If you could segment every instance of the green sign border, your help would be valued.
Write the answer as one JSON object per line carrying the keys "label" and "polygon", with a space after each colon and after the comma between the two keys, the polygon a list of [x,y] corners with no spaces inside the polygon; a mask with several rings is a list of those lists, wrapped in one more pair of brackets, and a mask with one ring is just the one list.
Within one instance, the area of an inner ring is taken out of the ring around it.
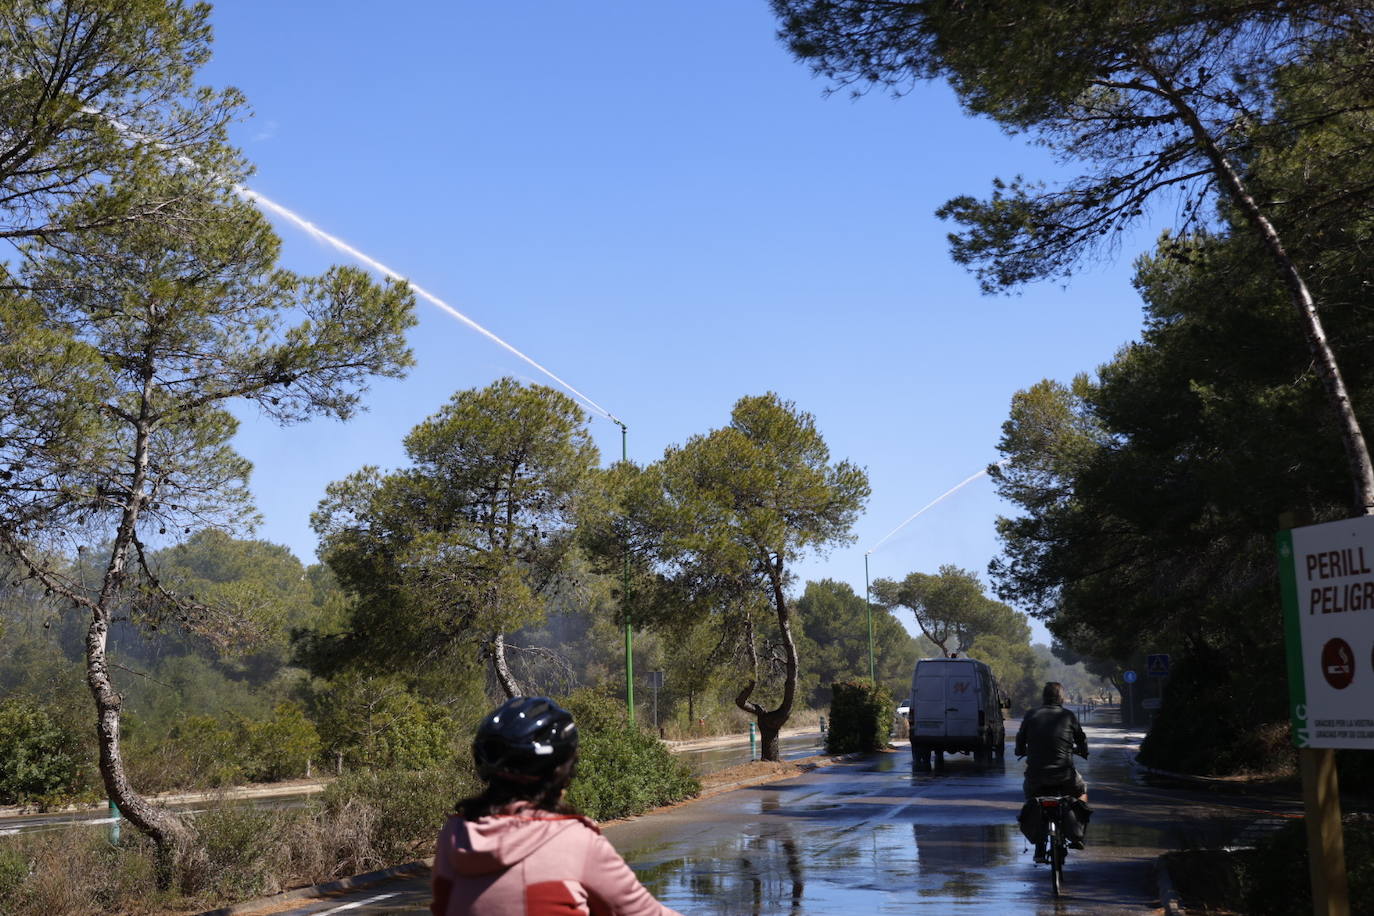
{"label": "green sign border", "polygon": [[1291,530],[1284,530],[1277,533],[1276,542],[1279,559],[1278,567],[1281,593],[1290,702],[1291,731],[1294,744],[1299,747],[1307,746],[1306,698],[1302,640],[1294,554]]}

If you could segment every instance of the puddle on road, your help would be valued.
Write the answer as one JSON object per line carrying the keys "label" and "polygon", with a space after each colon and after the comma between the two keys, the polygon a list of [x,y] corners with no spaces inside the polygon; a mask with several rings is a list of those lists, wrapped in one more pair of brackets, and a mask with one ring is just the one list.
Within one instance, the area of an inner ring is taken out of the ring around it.
{"label": "puddle on road", "polygon": [[[733,914],[805,914],[908,911],[913,897],[946,899],[953,903],[986,902],[995,882],[1005,883],[1005,874],[996,870],[1017,856],[1016,838],[1010,824],[970,824],[931,826],[910,822],[898,816],[886,823],[862,824],[839,830],[834,823],[810,825],[771,819],[748,825],[741,833],[639,872],[640,878],[662,902],[683,912]],[[760,814],[780,811],[776,798],[760,799]],[[813,809],[842,807],[819,804],[806,807]]]}

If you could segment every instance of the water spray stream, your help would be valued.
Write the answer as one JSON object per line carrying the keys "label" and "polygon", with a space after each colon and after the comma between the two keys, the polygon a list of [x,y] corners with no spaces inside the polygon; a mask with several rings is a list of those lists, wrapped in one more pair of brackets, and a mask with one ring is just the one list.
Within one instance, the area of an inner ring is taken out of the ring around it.
{"label": "water spray stream", "polygon": [[[871,548],[865,552],[865,557],[874,553],[880,546],[917,518],[969,484],[982,477],[987,475],[988,469],[984,468],[962,481],[919,509],[882,538]],[[1004,466],[1011,459],[1007,458],[997,462],[995,466]]]}
{"label": "water spray stream", "polygon": [[234,189],[240,196],[294,224],[315,238],[342,252],[373,270],[393,280],[406,284],[416,294],[506,350],[557,383],[605,418],[624,428],[625,424],[604,408],[544,366],[427,290],[373,258],[260,193],[241,185],[235,185]]}

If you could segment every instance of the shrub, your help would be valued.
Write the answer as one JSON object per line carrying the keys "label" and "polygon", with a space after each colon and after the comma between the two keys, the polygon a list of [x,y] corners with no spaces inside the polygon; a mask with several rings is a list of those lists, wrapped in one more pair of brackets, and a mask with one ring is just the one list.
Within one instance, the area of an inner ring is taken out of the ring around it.
{"label": "shrub", "polygon": [[376,770],[346,774],[324,791],[323,802],[325,813],[337,819],[350,809],[354,818],[363,818],[366,823],[367,852],[379,867],[403,862],[429,854],[440,827],[458,799],[475,793],[480,785],[469,766],[452,766],[415,771],[399,770]]}
{"label": "shrub", "polygon": [[7,916],[100,916],[104,914],[162,911],[163,897],[155,888],[152,844],[137,837],[115,848],[99,832],[62,832],[9,837],[0,848],[0,911]]}
{"label": "shrub", "polygon": [[321,748],[320,736],[300,705],[295,703],[282,703],[275,708],[270,718],[260,721],[243,720],[240,725],[247,754],[245,771],[248,778],[255,781],[271,781],[302,777],[305,773],[308,761],[318,756]]}
{"label": "shrub", "polygon": [[[1304,821],[1294,821],[1267,838],[1245,859],[1246,912],[1261,916],[1285,916],[1311,912],[1311,895],[1306,828]],[[1352,914],[1374,914],[1374,815],[1348,815],[1343,820],[1344,843]]]}
{"label": "shrub", "polygon": [[10,912],[9,908],[5,906],[7,901],[16,898],[20,887],[29,874],[29,863],[27,857],[13,849],[0,849],[0,912]]}
{"label": "shrub", "polygon": [[699,794],[700,784],[684,763],[672,755],[660,740],[648,733],[627,723],[624,706],[604,693],[585,690],[575,694],[566,701],[579,727],[580,745],[577,776],[567,793],[568,802],[590,818],[606,820],[638,814],[650,808],[672,803]]}
{"label": "shrub", "polygon": [[26,697],[13,697],[0,702],[0,804],[14,804],[75,794],[82,784],[84,754],[80,736],[73,727],[45,705]]}
{"label": "shrub", "polygon": [[161,752],[154,748],[147,749],[152,753],[175,762],[168,776],[174,783],[173,787],[221,787],[241,784],[245,778],[243,763],[244,748],[241,736],[236,730],[207,715],[194,715],[186,718],[174,727]]}
{"label": "shrub", "polygon": [[280,821],[287,812],[275,812],[243,805],[220,804],[197,816],[194,825],[203,854],[193,858],[194,862],[182,876],[182,890],[187,893],[209,892],[215,900],[240,900],[278,891],[275,867],[281,859],[282,827]]}
{"label": "shrub", "polygon": [[1139,749],[1140,763],[1171,771],[1212,776],[1249,772],[1290,771],[1296,766],[1295,752],[1288,740],[1273,741],[1276,731],[1281,735],[1289,712],[1284,678],[1271,676],[1271,672],[1284,668],[1280,645],[1256,646],[1254,652],[1221,658],[1217,653],[1178,657],[1164,686],[1163,705]]}
{"label": "shrub", "polygon": [[343,755],[344,766],[392,769],[425,769],[439,766],[452,757],[454,728],[447,709],[425,701],[408,690],[400,679],[346,674],[338,677],[314,697],[313,710],[320,734],[329,737],[328,751]]}
{"label": "shrub", "polygon": [[894,705],[891,695],[885,687],[876,686],[870,681],[864,679],[850,682],[838,682],[832,685],[833,696],[826,740],[827,752],[834,753],[870,752],[886,747],[892,720]]}

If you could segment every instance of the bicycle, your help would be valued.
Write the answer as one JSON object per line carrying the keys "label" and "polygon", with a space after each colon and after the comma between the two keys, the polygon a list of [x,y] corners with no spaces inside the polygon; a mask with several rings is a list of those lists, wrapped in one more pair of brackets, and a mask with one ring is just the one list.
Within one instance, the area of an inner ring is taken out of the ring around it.
{"label": "bicycle", "polygon": [[1051,867],[1051,877],[1054,897],[1060,897],[1063,885],[1063,866],[1067,854],[1068,842],[1064,824],[1064,817],[1071,816],[1070,805],[1075,801],[1074,796],[1037,796],[1036,801],[1041,814],[1045,840],[1046,857]]}

